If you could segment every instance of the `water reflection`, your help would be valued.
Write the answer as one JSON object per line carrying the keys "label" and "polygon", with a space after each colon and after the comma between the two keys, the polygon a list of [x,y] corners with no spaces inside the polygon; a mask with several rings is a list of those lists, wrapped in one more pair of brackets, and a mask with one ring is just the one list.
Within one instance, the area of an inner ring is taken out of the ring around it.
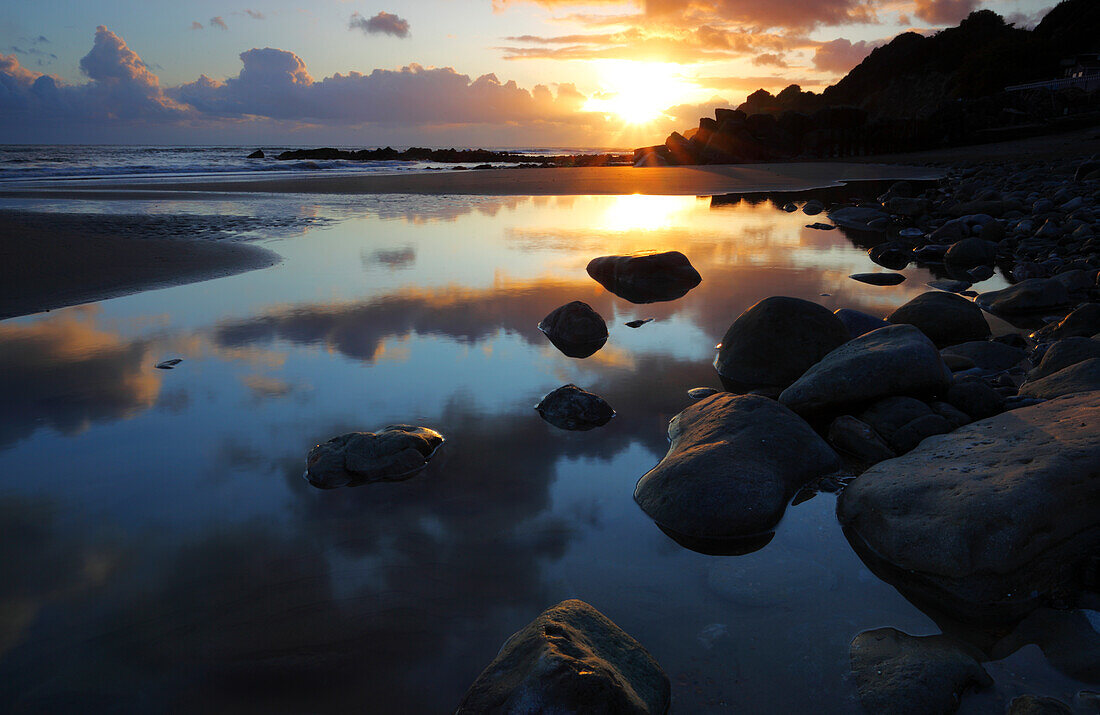
{"label": "water reflection", "polygon": [[[283,198],[217,203],[226,213],[315,217],[301,236],[282,233],[266,244],[286,257],[278,268],[0,323],[0,710],[85,711],[124,702],[136,710],[447,712],[507,637],[548,605],[576,596],[592,603],[641,641],[670,672],[677,712],[708,712],[736,703],[748,712],[851,712],[856,705],[846,674],[848,644],[858,631],[888,625],[916,634],[936,633],[940,623],[873,576],[848,547],[826,493],[791,507],[768,541],[725,556],[684,549],[643,515],[630,498],[636,480],[661,458],[669,419],[690,404],[691,386],[718,386],[713,346],[741,310],[773,293],[882,315],[924,290],[925,269],[906,268],[907,282],[893,289],[860,285],[846,276],[870,268],[867,255],[840,232],[807,230],[803,214],[785,214],[767,202],[734,205],[689,197]],[[301,478],[309,448],[341,432],[422,423],[447,435],[448,444],[423,472],[407,482],[319,492]],[[704,281],[674,302],[636,306],[609,293],[585,273],[592,257],[649,250],[681,250]],[[609,342],[596,354],[579,361],[558,353],[535,326],[550,310],[574,300],[586,301],[609,322]],[[619,414],[594,432],[564,432],[544,423],[532,408],[542,395],[567,382],[601,394]],[[1041,656],[1023,666],[1030,684],[1064,696],[1068,678],[1093,678],[1089,664],[1060,660],[1054,667]],[[1039,643],[1054,662],[1070,649],[1039,637],[1034,628],[1006,641],[990,657],[1023,658]],[[151,368],[158,359],[184,357],[169,374]],[[144,211],[143,203],[104,208],[125,213]],[[637,331],[623,325],[632,319],[655,317]]]}

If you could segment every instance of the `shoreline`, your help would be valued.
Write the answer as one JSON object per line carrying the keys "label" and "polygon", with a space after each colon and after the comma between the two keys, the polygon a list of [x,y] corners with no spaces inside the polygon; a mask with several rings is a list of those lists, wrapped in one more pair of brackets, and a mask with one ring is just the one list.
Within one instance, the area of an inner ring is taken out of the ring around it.
{"label": "shoreline", "polygon": [[266,248],[237,241],[187,237],[187,221],[153,230],[140,217],[2,210],[0,214],[0,233],[6,237],[0,244],[0,320],[151,290],[218,278],[274,265],[282,258]]}

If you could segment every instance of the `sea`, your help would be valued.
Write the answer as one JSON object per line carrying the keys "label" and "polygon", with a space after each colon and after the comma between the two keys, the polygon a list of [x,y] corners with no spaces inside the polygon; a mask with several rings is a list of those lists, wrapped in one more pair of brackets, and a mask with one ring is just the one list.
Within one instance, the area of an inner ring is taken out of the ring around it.
{"label": "sea", "polygon": [[[475,165],[416,161],[404,161],[284,160],[275,159],[282,151],[312,147],[300,146],[128,146],[106,145],[0,145],[0,184],[20,182],[72,181],[106,179],[114,181],[184,178],[229,178],[347,174],[409,173],[470,168]],[[489,148],[529,156],[534,163],[548,156],[630,152],[630,149],[591,147]],[[258,148],[265,153],[265,159],[247,159]],[[336,146],[341,149],[376,148]],[[409,147],[394,146],[400,151]]]}

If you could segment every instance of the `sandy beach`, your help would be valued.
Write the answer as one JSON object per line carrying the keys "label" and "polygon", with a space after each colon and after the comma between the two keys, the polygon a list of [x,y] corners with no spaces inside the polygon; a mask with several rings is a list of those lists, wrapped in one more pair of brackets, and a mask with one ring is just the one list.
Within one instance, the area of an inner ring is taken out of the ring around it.
{"label": "sandy beach", "polygon": [[144,290],[200,281],[273,265],[280,257],[265,248],[235,241],[196,238],[205,228],[187,217],[112,216],[93,214],[0,211],[0,234],[6,238],[0,243],[0,319],[39,312],[64,306],[96,301]]}

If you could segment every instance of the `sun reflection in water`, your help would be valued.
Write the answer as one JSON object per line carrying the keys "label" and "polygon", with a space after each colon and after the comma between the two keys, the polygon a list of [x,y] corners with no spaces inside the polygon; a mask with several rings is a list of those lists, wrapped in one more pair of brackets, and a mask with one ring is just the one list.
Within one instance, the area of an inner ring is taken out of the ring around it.
{"label": "sun reflection in water", "polygon": [[664,230],[683,223],[683,215],[691,211],[698,200],[692,196],[657,196],[634,194],[630,195],[615,196],[603,211],[593,228],[609,231]]}

